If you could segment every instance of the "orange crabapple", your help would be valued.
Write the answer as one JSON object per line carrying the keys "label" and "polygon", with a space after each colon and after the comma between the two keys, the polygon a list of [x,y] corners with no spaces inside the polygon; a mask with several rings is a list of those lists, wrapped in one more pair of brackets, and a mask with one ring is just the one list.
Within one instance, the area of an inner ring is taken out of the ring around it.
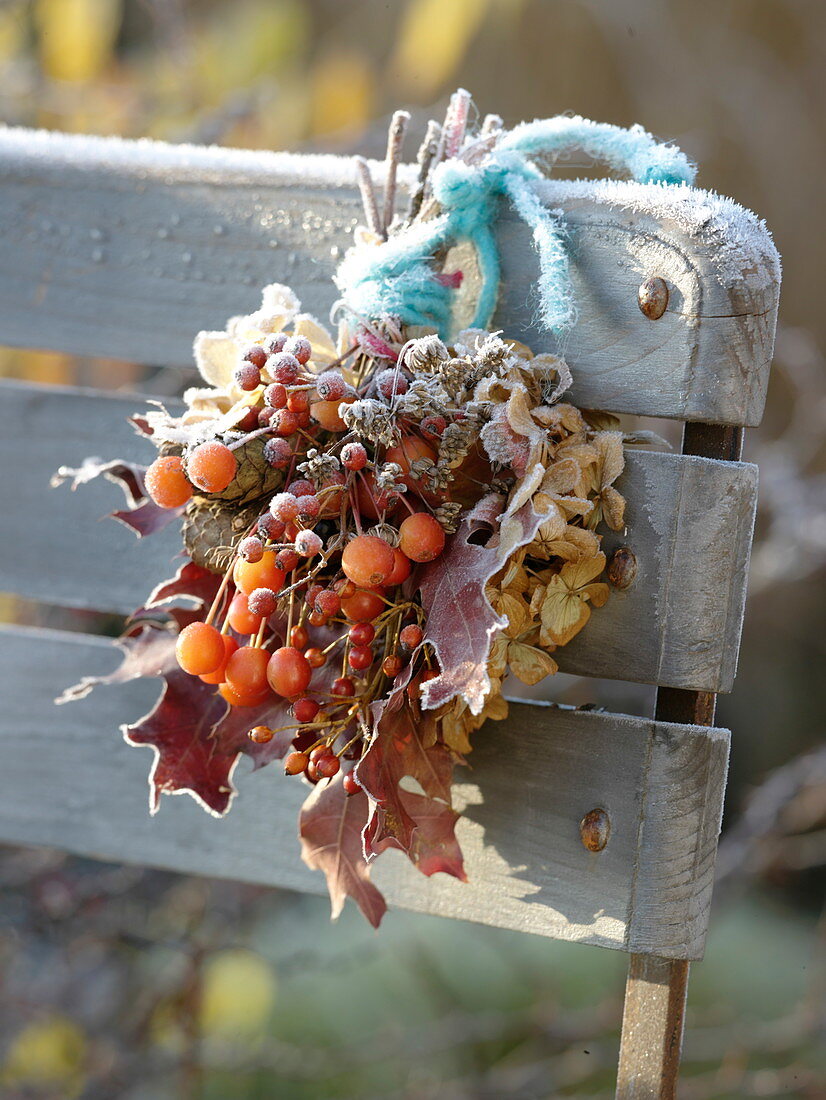
{"label": "orange crabapple", "polygon": [[286,646],[274,651],[270,657],[267,669],[267,678],[270,686],[275,693],[285,698],[292,698],[305,692],[312,676],[312,668],[306,657],[298,650],[292,647]]}
{"label": "orange crabapple", "polygon": [[187,455],[186,466],[188,479],[198,488],[206,493],[218,493],[226,489],[235,477],[237,470],[237,461],[231,449],[219,441],[209,441],[198,445]]}
{"label": "orange crabapple", "polygon": [[224,648],[224,657],[220,665],[211,673],[205,674],[201,674],[199,678],[205,683],[216,686],[224,682],[226,665],[229,658],[238,648],[238,643],[230,634],[222,634],[221,636]]}
{"label": "orange crabapple", "polygon": [[392,572],[395,563],[393,549],[385,540],[373,535],[358,535],[345,546],[341,560],[341,567],[346,576],[356,584],[363,587],[372,587],[383,584]]}
{"label": "orange crabapple", "polygon": [[444,529],[433,516],[424,511],[407,516],[402,522],[399,529],[400,540],[399,547],[408,558],[417,562],[429,562],[438,557],[444,549],[446,538]]}
{"label": "orange crabapple", "polygon": [[148,495],[157,506],[167,509],[179,507],[187,502],[193,494],[192,486],[185,476],[182,458],[175,456],[162,456],[154,460],[147,470],[145,476],[145,485]]}
{"label": "orange crabapple", "polygon": [[269,654],[265,649],[248,646],[237,649],[227,661],[225,681],[240,695],[255,695],[266,691],[268,686],[267,673]]}
{"label": "orange crabapple", "polygon": [[376,618],[385,607],[384,599],[377,592],[362,588],[357,588],[352,596],[342,599],[342,609],[347,619],[353,622],[366,622]]}
{"label": "orange crabapple", "polygon": [[230,627],[240,635],[251,635],[257,633],[264,620],[261,616],[256,616],[249,611],[248,599],[245,593],[239,589],[232,598],[227,614],[227,621]]}
{"label": "orange crabapple", "polygon": [[234,566],[233,575],[237,588],[248,597],[255,589],[264,588],[270,589],[277,594],[285,583],[285,574],[275,563],[275,551],[267,550],[258,562],[247,562],[239,559]]}
{"label": "orange crabapple", "polygon": [[218,692],[225,701],[232,707],[238,707],[259,706],[266,700],[270,693],[268,688],[264,691],[256,694],[239,692],[230,684],[225,682],[218,686]]}
{"label": "orange crabapple", "polygon": [[216,628],[203,622],[193,622],[183,629],[177,637],[175,649],[178,664],[187,673],[198,676],[215,672],[223,662],[225,657],[225,649],[221,634]]}

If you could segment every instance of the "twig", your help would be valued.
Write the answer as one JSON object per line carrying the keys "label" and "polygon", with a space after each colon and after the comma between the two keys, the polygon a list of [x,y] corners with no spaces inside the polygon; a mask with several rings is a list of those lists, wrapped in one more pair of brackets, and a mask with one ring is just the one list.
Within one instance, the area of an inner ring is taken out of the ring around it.
{"label": "twig", "polygon": [[500,115],[492,114],[486,115],[479,133],[479,139],[486,139],[498,135],[502,130],[504,126],[503,120]]}
{"label": "twig", "polygon": [[466,90],[459,88],[451,97],[445,124],[444,154],[446,158],[456,157],[462,146],[466,131],[469,111],[472,97]]}
{"label": "twig", "polygon": [[411,197],[406,217],[406,224],[410,224],[414,221],[420,210],[428,188],[432,166],[440,145],[442,129],[439,123],[434,120],[430,120],[427,127],[426,134],[417,154],[418,174],[416,185]]}
{"label": "twig", "polygon": [[355,160],[358,176],[359,186],[366,220],[368,227],[373,233],[381,234],[381,227],[376,196],[371,174],[366,161],[363,157],[357,156]]}
{"label": "twig", "polygon": [[389,130],[385,165],[386,167],[382,229],[383,237],[387,238],[389,228],[392,222],[394,213],[398,166],[406,132],[410,119],[409,112],[401,110],[394,113]]}

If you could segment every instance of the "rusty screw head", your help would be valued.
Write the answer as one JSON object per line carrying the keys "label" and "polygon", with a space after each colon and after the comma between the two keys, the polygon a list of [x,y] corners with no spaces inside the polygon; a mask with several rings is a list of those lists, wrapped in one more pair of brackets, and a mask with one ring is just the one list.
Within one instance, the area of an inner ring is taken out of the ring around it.
{"label": "rusty screw head", "polygon": [[640,286],[638,292],[638,304],[641,311],[649,320],[656,320],[662,317],[666,310],[669,298],[669,289],[667,283],[661,277],[652,277],[645,280]]}
{"label": "rusty screw head", "polygon": [[611,827],[609,815],[604,809],[596,808],[588,812],[580,822],[580,832],[583,845],[591,852],[601,852],[606,846],[610,836]]}
{"label": "rusty screw head", "polygon": [[636,578],[638,569],[636,557],[630,548],[624,546],[615,549],[609,560],[606,572],[610,585],[619,590],[624,590],[630,587]]}

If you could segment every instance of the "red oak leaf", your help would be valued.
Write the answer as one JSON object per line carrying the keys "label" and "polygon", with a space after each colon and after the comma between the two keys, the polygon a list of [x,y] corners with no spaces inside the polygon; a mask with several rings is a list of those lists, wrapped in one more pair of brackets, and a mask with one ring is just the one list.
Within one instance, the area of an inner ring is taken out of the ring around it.
{"label": "red oak leaf", "polygon": [[183,514],[185,507],[171,508],[161,508],[147,497],[139,506],[123,510],[117,510],[110,513],[110,517],[124,524],[134,531],[138,538],[146,537],[163,529]]}
{"label": "red oak leaf", "polygon": [[145,466],[118,460],[104,461],[96,457],[87,457],[79,468],[60,467],[50,480],[53,488],[71,479],[71,488],[74,492],[79,486],[102,476],[120,486],[123,490],[128,503],[132,506],[138,506],[147,496],[144,484]]}
{"label": "red oak leaf", "polygon": [[135,429],[138,435],[150,437],[154,435],[154,431],[145,417],[138,414],[128,417],[128,421]]}
{"label": "red oak leaf", "polygon": [[[499,571],[514,551],[532,540],[544,517],[535,513],[529,502],[502,522],[502,497],[491,494],[480,501],[449,540],[442,555],[423,569],[419,582],[422,604],[427,617],[427,639],[433,647],[442,672],[422,686],[422,707],[433,710],[460,695],[466,702],[472,714],[480,714],[490,687],[487,666],[492,641],[496,632],[507,625],[507,619],[494,611],[485,594],[485,587],[490,578]],[[484,534],[485,528],[495,531],[483,546],[472,540]]]}
{"label": "red oak leaf", "polygon": [[[455,835],[455,825],[461,815],[444,803],[413,792],[401,790],[399,794],[399,801],[415,826],[406,854],[410,860],[427,877],[439,871],[450,874],[464,882],[467,878],[464,870],[462,853]],[[363,833],[364,848],[375,856],[391,847],[401,847],[391,835],[380,836],[385,821],[379,808],[372,804],[370,817]]]}
{"label": "red oak leaf", "polygon": [[[149,776],[151,813],[158,810],[160,794],[188,793],[213,815],[220,816],[227,812],[235,793],[231,778],[242,752],[250,756],[258,768],[284,755],[289,748],[295,732],[287,701],[274,697],[259,707],[230,708],[213,687],[183,672],[177,666],[163,674],[164,687],[160,698],[150,713],[133,725],[121,727],[128,744],[150,745],[157,753]],[[268,744],[257,745],[249,740],[248,731],[256,725],[268,725],[278,731]]]}
{"label": "red oak leaf", "polygon": [[[438,870],[448,870],[455,865],[446,859],[441,867],[437,846],[443,843],[443,834],[452,835],[456,816],[451,809],[450,793],[453,762],[451,751],[437,741],[426,745],[432,738],[434,719],[432,715],[416,713],[402,690],[395,693],[395,705],[388,704],[375,728],[373,740],[356,767],[355,774],[372,801],[372,813],[364,834],[364,853],[369,861],[387,848],[400,848],[419,868],[428,867],[428,876]],[[400,784],[407,777],[416,780],[424,793],[410,800]],[[456,846],[461,868],[461,854]]]}
{"label": "red oak leaf", "polygon": [[[138,609],[130,619],[130,625],[116,643],[123,653],[121,664],[113,673],[98,677],[86,677],[79,683],[65,690],[56,702],[60,704],[84,698],[96,685],[124,683],[142,677],[162,677],[176,669],[175,644],[177,633],[196,618],[201,618],[203,610],[211,604],[220,584],[221,578],[188,561],[178,572],[175,577],[158,585],[151,594],[145,607]],[[176,599],[190,599],[195,606],[194,610],[163,606],[164,622],[148,621],[147,613]]]}
{"label": "red oak leaf", "polygon": [[348,796],[343,787],[343,775],[341,771],[333,780],[317,785],[304,803],[299,818],[302,858],[310,868],[323,871],[326,877],[334,919],[340,915],[347,896],[352,897],[371,924],[377,928],[386,910],[386,904],[382,895],[370,881],[370,872],[362,850],[362,832],[368,820],[369,806],[367,795],[360,791]]}
{"label": "red oak leaf", "polygon": [[228,809],[234,793],[231,776],[237,762],[241,746],[235,722],[231,723],[228,737],[218,727],[228,716],[229,707],[213,688],[178,668],[164,674],[164,689],[158,702],[150,713],[133,725],[121,727],[127,743],[134,745],[150,745],[155,751],[155,761],[149,775],[151,813],[158,811],[160,793],[189,793],[212,814],[221,815]]}
{"label": "red oak leaf", "polygon": [[443,802],[409,791],[402,791],[402,799],[409,814],[416,821],[416,831],[409,857],[421,873],[429,877],[438,871],[449,874],[463,882],[467,882],[461,849],[455,834],[455,827],[460,815]]}
{"label": "red oak leaf", "polygon": [[129,629],[116,643],[123,653],[123,658],[118,668],[108,675],[84,677],[79,683],[68,688],[55,700],[58,705],[84,698],[97,685],[124,683],[142,677],[162,677],[176,669],[175,648],[176,634],[168,626],[155,623],[136,622]]}
{"label": "red oak leaf", "polygon": [[89,457],[77,468],[61,467],[51,479],[51,485],[55,487],[70,480],[72,490],[101,476],[120,486],[125,494],[128,508],[111,512],[110,517],[122,522],[135,532],[139,538],[150,535],[166,527],[183,513],[184,507],[168,509],[159,507],[147,496],[144,480],[146,466],[117,460],[105,462],[98,458]]}
{"label": "red oak leaf", "polygon": [[221,577],[205,569],[191,561],[187,560],[180,568],[174,577],[158,585],[152,592],[146,602],[146,608],[154,608],[181,598],[192,601],[197,605],[205,609],[211,605],[221,583]]}

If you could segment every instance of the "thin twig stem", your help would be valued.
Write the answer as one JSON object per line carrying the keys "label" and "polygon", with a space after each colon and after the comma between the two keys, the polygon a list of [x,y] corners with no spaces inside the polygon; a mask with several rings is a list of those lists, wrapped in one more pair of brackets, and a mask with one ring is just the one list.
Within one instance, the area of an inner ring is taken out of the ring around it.
{"label": "thin twig stem", "polygon": [[382,223],[382,234],[386,240],[394,213],[397,178],[397,173],[405,136],[410,117],[409,112],[401,110],[394,113],[389,130],[385,166],[385,172],[384,205]]}
{"label": "thin twig stem", "polygon": [[372,232],[380,235],[382,231],[376,196],[371,174],[366,160],[360,156],[355,158],[360,192],[364,209],[365,217],[368,227]]}
{"label": "thin twig stem", "polygon": [[491,137],[500,133],[504,127],[503,118],[495,113],[486,115],[479,133],[479,139],[482,140]]}
{"label": "thin twig stem", "polygon": [[445,129],[444,152],[445,159],[457,156],[462,147],[467,127],[468,116],[472,97],[468,91],[460,88],[452,95],[447,115]]}
{"label": "thin twig stem", "polygon": [[418,175],[416,185],[411,196],[405,223],[410,224],[414,221],[420,210],[429,186],[431,168],[439,147],[442,132],[440,124],[433,119],[428,122],[425,138],[417,153]]}

